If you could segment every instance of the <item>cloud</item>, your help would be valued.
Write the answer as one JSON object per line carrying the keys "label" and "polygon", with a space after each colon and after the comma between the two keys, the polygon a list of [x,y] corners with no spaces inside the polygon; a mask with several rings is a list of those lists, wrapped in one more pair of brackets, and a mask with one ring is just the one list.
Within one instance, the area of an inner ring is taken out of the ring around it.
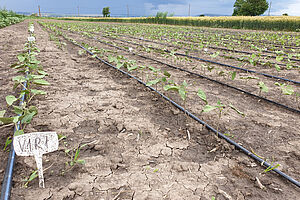
{"label": "cloud", "polygon": [[271,14],[274,15],[282,15],[284,13],[288,13],[288,15],[295,16],[300,16],[300,0],[294,0],[288,3],[288,2],[279,3],[275,3],[274,7],[278,9],[274,9],[276,10],[272,12],[272,7],[271,10]]}
{"label": "cloud", "polygon": [[145,10],[146,15],[155,15],[158,11],[163,12],[173,13],[177,16],[188,16],[189,10],[189,3],[191,7],[191,15],[193,16],[202,14],[207,13],[219,14],[222,15],[222,14],[231,15],[233,11],[233,8],[234,0],[212,0],[210,1],[188,0],[184,2],[186,3],[172,3],[168,2],[166,3],[162,3],[155,5],[152,3],[146,3],[144,4]]}

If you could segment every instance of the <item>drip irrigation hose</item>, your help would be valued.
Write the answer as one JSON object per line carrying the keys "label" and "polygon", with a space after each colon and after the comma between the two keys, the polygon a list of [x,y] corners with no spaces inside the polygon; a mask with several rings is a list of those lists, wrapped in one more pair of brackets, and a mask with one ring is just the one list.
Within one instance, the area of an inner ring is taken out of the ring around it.
{"label": "drip irrigation hose", "polygon": [[[0,200],[8,200],[10,199],[12,183],[13,173],[14,165],[16,156],[15,151],[13,145],[13,139],[12,139],[10,151],[8,158],[7,165],[6,167],[2,185],[1,192]],[[22,122],[18,121],[14,129],[14,133],[18,130],[20,130],[21,124],[21,123]],[[26,95],[25,93],[21,96],[19,106],[23,106],[22,105],[24,102]],[[27,87],[27,81],[26,81],[22,83],[23,87],[22,86],[22,91],[25,91]],[[28,75],[28,71],[26,71],[25,76],[26,78]],[[28,51],[29,55],[31,52],[30,48]],[[21,114],[18,114],[18,116],[21,116]],[[33,35],[31,34],[30,34],[31,36]]]}
{"label": "drip irrigation hose", "polygon": [[[240,70],[245,71],[248,73],[250,72],[251,73],[259,74],[269,78],[282,80],[285,81],[295,83],[300,85],[300,82],[298,81],[287,79],[285,78],[272,75],[247,69],[238,67],[231,65],[226,64],[213,61],[199,58],[194,56],[191,56],[179,53],[175,53],[175,55],[183,56],[186,57],[201,61],[219,65],[222,66],[231,68]],[[165,50],[165,52],[170,53],[172,53],[168,50]]]}
{"label": "drip irrigation hose", "polygon": [[[231,49],[223,48],[225,47],[220,47],[206,46],[209,48],[222,50],[226,51],[230,51],[238,53],[242,53],[250,55],[253,54],[253,53],[245,51]],[[190,41],[186,36],[184,42],[185,43],[181,43],[183,44],[189,42],[195,44],[199,44],[199,42]],[[277,57],[273,55],[261,54],[260,56],[275,58]],[[276,52],[267,50],[263,50],[261,51],[265,53],[276,54]],[[296,61],[300,61],[299,59],[296,59],[292,58],[289,60]],[[163,38],[160,40],[167,40],[167,38]],[[282,54],[283,55],[288,56],[288,54],[284,54],[286,53]],[[289,58],[284,58],[287,59]],[[208,41],[207,39],[206,41]],[[227,42],[226,44],[228,44]]]}
{"label": "drip irrigation hose", "polygon": [[[249,96],[253,96],[254,97],[263,100],[267,102],[283,108],[290,111],[295,113],[300,114],[300,110],[293,108],[271,100],[257,95],[251,93],[244,90],[231,85],[229,85],[220,81],[213,79],[210,78],[197,73],[192,72],[188,70],[168,64],[158,60],[142,55],[132,52],[128,50],[111,44],[107,42],[102,41],[95,37],[85,36],[97,41],[98,42],[117,49],[128,52],[132,54],[140,57],[146,59],[151,60],[156,62],[167,66],[168,67],[181,71],[185,72],[190,74],[219,84],[230,88],[236,90]],[[79,33],[68,30],[70,32],[76,34],[78,34]]]}
{"label": "drip irrigation hose", "polygon": [[[10,198],[12,184],[13,172],[16,155],[14,149],[13,145],[13,141],[12,139],[10,151],[9,155],[5,172],[2,185],[1,192],[0,200],[9,200]],[[25,96],[25,92],[21,97],[19,105],[21,107],[24,102]],[[15,128],[14,129],[14,133],[18,130],[20,130],[21,125],[19,120]],[[23,81],[23,86],[22,91],[26,90],[27,85],[27,81],[25,81],[24,83]],[[28,72],[27,71],[26,74],[26,78],[28,74]],[[21,114],[18,114],[18,116],[21,116]],[[29,52],[30,54],[30,49]]]}
{"label": "drip irrigation hose", "polygon": [[219,84],[223,86],[225,86],[243,93],[247,95],[252,96],[265,101],[273,104],[288,110],[294,112],[298,114],[300,114],[300,110],[293,108],[271,100],[257,95],[251,93],[236,87],[231,85],[229,85],[220,81],[216,80],[210,78],[197,73],[195,73],[185,69],[171,65],[155,59],[142,55],[135,53],[123,48],[107,43],[100,40],[95,37],[91,38],[99,42],[100,43],[110,46],[123,51],[129,52],[134,55],[138,56],[142,58],[151,60],[156,62],[167,66],[174,69],[185,72],[190,74]]}
{"label": "drip irrigation hose", "polygon": [[[279,47],[291,48],[298,49],[300,48],[298,44],[298,47],[297,44],[293,43],[287,45],[283,44],[275,43],[277,42],[273,43],[268,40],[259,40],[255,41],[255,40],[244,39],[240,37],[243,36],[240,34],[233,34],[231,31],[230,36],[232,36],[233,35],[241,38],[238,38],[225,38],[227,39],[231,39],[236,40],[245,41],[253,43],[265,43]],[[203,31],[202,29],[201,33],[204,34],[208,32],[208,34],[213,34],[211,35],[218,33],[218,36],[224,37],[228,36],[228,34],[224,34],[224,31],[223,34],[219,35],[219,32],[217,32]],[[188,34],[186,34],[187,36],[192,37],[196,34],[196,38],[198,33],[196,32],[191,32]],[[283,35],[281,34],[276,34],[279,35]],[[180,33],[184,33],[186,32],[182,32]],[[295,36],[297,35],[292,35]],[[286,42],[288,42],[287,40]]]}
{"label": "drip irrigation hose", "polygon": [[[298,81],[288,79],[281,77],[275,76],[268,74],[247,69],[238,67],[231,65],[226,64],[217,62],[215,61],[204,59],[198,57],[186,55],[187,54],[178,53],[174,53],[174,55],[176,55],[190,58],[204,62],[206,62],[222,66],[231,68],[236,69],[243,71],[246,71],[248,74],[249,72],[252,73],[259,74],[269,78],[281,80],[294,83],[296,84],[300,84],[300,82]],[[127,42],[127,43],[137,45],[142,46],[142,45],[127,41],[119,39],[120,41]],[[162,51],[161,50],[161,49],[153,47],[151,47],[147,46],[147,47],[153,49]],[[166,50],[162,50],[167,53],[171,53],[171,51],[164,49]]]}
{"label": "drip irrigation hose", "polygon": [[[235,52],[236,53],[241,53],[249,55],[252,55],[253,53],[245,51],[238,50],[225,48],[221,47],[217,47],[209,46],[208,44],[207,48],[219,50]],[[159,42],[148,40],[143,39],[143,40],[154,43],[160,44],[162,45],[166,45],[170,47],[177,48],[176,46],[171,45]],[[260,55],[260,56],[274,58],[276,59],[277,57],[273,55],[261,54]],[[283,58],[286,59],[290,59],[288,60],[299,62],[300,60],[300,59],[288,58]],[[270,51],[263,50],[262,52],[275,54],[273,53],[275,52]],[[128,36],[121,34],[125,37],[129,37],[135,39],[140,39],[135,37],[129,36]],[[195,42],[191,42],[191,43],[198,44],[200,43]],[[186,50],[190,50],[192,49],[182,48]],[[200,52],[199,50],[191,50],[194,51]],[[279,64],[277,65],[286,66],[283,64]],[[187,44],[188,41],[185,41],[185,44]],[[286,54],[281,54],[287,56],[289,56]],[[276,63],[270,63],[273,64],[278,64]],[[168,40],[166,39],[161,39],[164,40]],[[142,40],[141,38],[140,40]],[[183,42],[182,44],[184,44]]]}
{"label": "drip irrigation hose", "polygon": [[[163,45],[169,46],[170,47],[177,48],[177,47],[172,45],[159,42],[150,40],[148,39],[137,38],[135,37],[122,34],[120,34],[121,36],[144,41],[158,44]],[[237,53],[242,53],[250,55],[254,54],[253,53],[244,51],[237,50],[224,48],[220,47],[217,47],[207,46],[208,48],[220,50],[229,51]],[[259,55],[261,56],[275,58],[277,57],[275,56],[263,54]],[[289,60],[294,61],[300,61],[299,59],[294,59],[292,58]],[[270,64],[276,64],[281,66],[285,66],[284,64],[280,64],[274,63],[273,62]],[[192,49],[182,48],[186,50],[190,50]],[[194,51],[201,52],[198,50],[192,50]],[[270,53],[274,53],[272,52],[268,51],[266,52]],[[285,58],[283,59],[287,59],[289,58]],[[285,55],[287,54],[282,54]]]}
{"label": "drip irrigation hose", "polygon": [[[154,43],[162,45],[165,45],[173,48],[177,48],[178,47],[167,44],[162,43],[148,40],[137,38],[130,36],[124,36],[123,34],[123,37],[127,37],[129,38],[136,39],[140,40]],[[138,45],[142,46],[142,45],[127,41],[120,39],[113,38],[109,37],[112,39],[117,40],[131,44]],[[285,64],[270,62],[269,62],[270,64],[282,66],[286,66]],[[190,51],[191,49],[184,48],[180,48],[188,51]],[[229,57],[236,60],[238,60],[238,58],[234,57]],[[198,52],[202,52],[198,50],[193,50],[191,51]],[[231,50],[227,49],[225,50],[232,51],[237,51],[235,50]],[[300,67],[293,66],[293,68],[298,68]],[[152,47],[148,47],[153,49],[155,48]],[[215,48],[213,47],[208,47],[211,48]],[[223,57],[226,57],[224,54]],[[108,36],[104,36],[102,37],[106,37]],[[250,54],[252,53],[246,52]],[[275,55],[274,58],[276,58]],[[184,55],[186,55],[185,53]],[[211,54],[212,56],[212,53]]]}
{"label": "drip irrigation hose", "polygon": [[157,90],[150,86],[147,86],[146,83],[136,77],[125,71],[121,69],[119,69],[115,66],[98,57],[98,56],[79,44],[78,44],[71,40],[66,38],[67,37],[63,36],[66,40],[79,47],[83,49],[89,54],[103,63],[116,70],[126,75],[135,80],[146,87],[155,92],[164,99],[171,103],[174,106],[196,121],[203,125],[209,130],[215,133],[219,137],[223,139],[232,145],[236,148],[255,160],[266,167],[271,169],[273,170],[270,170],[275,172],[300,188],[300,182],[299,182],[281,171],[277,168],[273,169],[275,167],[270,164],[261,158],[257,156],[239,144],[229,138],[222,133],[221,133],[205,122],[201,120],[193,114],[178,104],[174,101],[163,94]]}

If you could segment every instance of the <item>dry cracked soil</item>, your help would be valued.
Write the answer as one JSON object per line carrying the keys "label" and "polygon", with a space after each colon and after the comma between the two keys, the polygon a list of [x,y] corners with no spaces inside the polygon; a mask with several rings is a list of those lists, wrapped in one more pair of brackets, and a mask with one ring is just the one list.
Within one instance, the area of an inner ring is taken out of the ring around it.
{"label": "dry cracked soil", "polygon": [[[300,192],[299,188],[288,182],[274,173],[261,173],[265,170],[257,163],[225,142],[219,139],[199,124],[189,119],[182,113],[170,104],[140,84],[89,56],[78,54],[79,48],[66,41],[63,50],[59,49],[54,42],[49,40],[49,33],[43,29],[35,22],[36,45],[41,51],[38,56],[45,70],[49,75],[46,80],[52,84],[44,88],[47,92],[46,96],[35,99],[33,103],[39,108],[39,113],[32,123],[26,128],[26,132],[54,131],[65,137],[60,142],[58,151],[43,156],[44,173],[46,189],[39,188],[37,178],[28,183],[28,187],[24,187],[25,181],[36,168],[33,157],[17,157],[14,172],[11,199],[22,200],[63,200],[73,199],[78,200],[107,200],[128,199],[141,200],[146,199],[194,200],[229,199],[298,199]],[[16,55],[22,51],[27,38],[28,20],[21,23],[0,29],[0,110],[5,109],[5,96],[13,93],[13,83],[11,79],[16,73],[9,66],[17,61]],[[292,163],[286,171],[299,175],[300,146],[299,133],[294,133],[299,139],[284,149],[286,157],[284,161]],[[3,150],[6,139],[13,131],[13,127],[0,127],[0,145],[1,149],[0,176],[2,181],[9,152]],[[69,166],[73,150],[83,145],[79,157],[86,163]],[[271,148],[275,144],[266,142]],[[191,135],[189,139],[187,132]]]}

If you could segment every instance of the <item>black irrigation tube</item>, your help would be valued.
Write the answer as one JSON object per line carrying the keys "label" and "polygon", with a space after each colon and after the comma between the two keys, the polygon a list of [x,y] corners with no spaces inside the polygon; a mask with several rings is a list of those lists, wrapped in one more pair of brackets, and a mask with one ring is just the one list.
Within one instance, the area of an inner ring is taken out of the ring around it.
{"label": "black irrigation tube", "polygon": [[[130,38],[144,41],[154,43],[161,45],[170,46],[168,47],[176,48],[180,48],[175,46],[169,44],[161,43],[162,42],[152,41],[147,39],[143,39],[130,36],[124,35],[122,34],[123,37],[128,37]],[[208,48],[215,49],[217,49],[227,51],[231,51],[239,53],[243,53],[243,51],[233,50],[228,49],[224,48],[214,47],[208,46]],[[194,50],[186,48],[181,48],[182,49],[190,51],[198,52],[202,52],[201,51],[197,50]],[[280,66],[286,66],[285,64],[270,62],[269,63],[274,65],[276,64]],[[276,58],[276,56],[262,55],[261,56]],[[244,52],[245,54],[252,55],[252,53],[248,52]],[[236,60],[238,60],[238,58],[234,57],[230,57]],[[117,39],[124,42],[128,42],[121,39]],[[293,61],[300,61],[300,60],[296,59],[293,59]],[[225,57],[227,56],[223,55],[221,56]],[[102,37],[106,37],[108,36],[104,36]],[[212,52],[211,54],[213,54]],[[287,59],[286,57],[285,59]],[[290,60],[292,60],[291,58]],[[294,67],[296,67],[295,65]]]}
{"label": "black irrigation tube", "polygon": [[[217,62],[215,61],[204,59],[198,57],[186,55],[187,54],[178,53],[174,53],[174,55],[176,55],[190,58],[204,62],[206,62],[222,66],[231,68],[240,70],[245,71],[248,73],[250,72],[251,73],[259,74],[269,78],[281,80],[291,82],[300,85],[300,82],[298,81],[288,79],[281,77],[275,76],[268,74],[247,69],[238,67],[231,65],[226,64]],[[129,43],[136,45],[143,46],[143,45],[119,39],[121,41]],[[147,47],[153,49],[162,51],[160,50],[162,49],[154,48],[156,47],[151,47],[147,46]],[[171,53],[171,51],[167,50],[162,50],[164,51],[168,53]]]}
{"label": "black irrigation tube", "polygon": [[[296,44],[294,43],[286,45],[277,43],[273,43],[268,40],[257,40],[259,41],[251,40],[242,38],[240,37],[243,35],[238,34],[234,34],[231,32],[232,33],[228,33],[231,35],[233,35],[241,38],[227,38],[225,39],[233,39],[243,41],[247,41],[253,43],[265,43],[269,44],[279,47],[283,48],[281,47],[283,46],[289,48],[294,48],[299,49],[300,47],[300,46],[296,46]],[[189,33],[189,36],[192,37],[194,33],[195,34],[199,34],[197,32],[195,33],[196,32],[193,32]],[[229,36],[227,35],[229,34],[223,34],[219,35],[222,37],[222,36],[224,37],[225,36]],[[209,35],[210,34],[215,34],[218,32],[208,32]],[[204,34],[207,33],[207,31],[203,32],[200,33]],[[296,36],[298,35],[294,35],[292,36]],[[288,42],[287,40],[286,42]]]}
{"label": "black irrigation tube", "polygon": [[207,77],[197,73],[192,72],[188,70],[168,64],[158,60],[142,55],[135,53],[123,48],[107,43],[100,40],[95,37],[92,37],[92,38],[100,43],[104,44],[123,51],[129,52],[134,55],[138,56],[145,59],[151,60],[156,62],[167,66],[174,69],[188,73],[193,75],[219,84],[238,91],[245,94],[249,96],[252,96],[265,101],[267,102],[283,108],[296,113],[299,114],[300,114],[300,110],[292,108],[288,106],[282,104],[263,97],[256,95],[241,89],[231,85],[229,85],[220,81]]}
{"label": "black irrigation tube", "polygon": [[[241,53],[249,55],[252,55],[253,53],[245,51],[230,49],[225,48],[221,47],[213,47],[208,45],[207,48],[215,49],[218,50],[229,51],[237,53]],[[124,37],[128,37],[134,39],[142,40],[148,42],[154,43],[162,45],[165,45],[170,47],[177,48],[177,47],[172,45],[155,41],[150,40],[148,39],[144,39],[131,36],[130,36],[123,34],[118,34]],[[262,54],[259,56],[274,58],[276,58],[276,56],[264,54]],[[292,58],[289,60],[299,62],[300,60],[300,59],[294,59]],[[275,53],[270,51],[265,51],[263,52],[270,53]],[[186,50],[190,50],[192,49],[182,48]],[[283,64],[279,64],[277,65],[286,66]],[[198,50],[192,50],[194,51],[201,52]],[[195,42],[191,42],[196,44],[198,44]],[[286,56],[288,55],[286,54],[282,54]],[[276,63],[270,63],[273,64],[278,64]],[[185,39],[185,43],[187,42]],[[285,58],[283,59],[287,59],[289,58]],[[162,39],[165,40],[167,39]]]}
{"label": "black irrigation tube", "polygon": [[[12,140],[11,145],[10,152],[8,158],[7,164],[4,176],[2,185],[1,192],[0,200],[9,200],[10,198],[12,184],[13,172],[16,155],[14,149],[13,145],[13,141]],[[24,103],[25,95],[24,93],[21,97],[19,105],[21,106]],[[14,129],[14,133],[18,130],[19,130],[21,125],[19,120],[17,124],[17,125]],[[23,86],[22,91],[26,90],[27,85],[27,81],[25,81],[24,83],[23,81]],[[28,72],[26,72],[26,77],[28,74]],[[18,116],[21,116],[19,113]],[[30,49],[29,52],[30,54]]]}
{"label": "black irrigation tube", "polygon": [[[226,38],[226,41],[231,40],[237,40],[251,42],[251,44],[254,43],[260,43],[262,42],[258,42],[252,41],[252,42],[247,40],[243,40],[234,38]],[[198,43],[196,42],[195,42],[188,39],[192,38],[191,36],[189,37],[184,37],[187,39],[183,40],[187,42]],[[274,53],[272,54],[276,53],[273,51],[263,50],[263,52],[268,53]],[[285,46],[288,47],[293,48],[292,46]],[[296,47],[296,48],[293,49],[297,49],[300,48],[300,47]],[[279,45],[276,46],[276,45],[273,46],[278,47]],[[203,40],[206,41],[210,41],[208,40]],[[220,41],[220,40],[221,39],[217,40]],[[226,42],[227,44],[229,43],[227,42]],[[234,42],[235,44],[237,43],[235,42]],[[270,43],[271,45],[273,44],[271,43]],[[201,39],[200,37],[199,39]],[[286,53],[285,55],[287,55]]]}
{"label": "black irrigation tube", "polygon": [[[225,48],[221,47],[217,47],[209,46],[209,45],[206,47],[213,49],[221,50],[225,51],[229,51],[237,53],[241,53],[249,55],[252,55],[253,53],[245,51],[238,50]],[[260,54],[260,56],[265,57],[275,58],[276,60],[276,56],[272,55],[262,54]],[[297,59],[291,58],[288,60],[299,62],[300,60],[300,59]],[[274,54],[274,52],[270,51],[263,50],[263,52],[267,53],[271,53]],[[286,56],[288,55],[286,54],[282,54]],[[194,42],[192,42],[196,44],[198,43]],[[289,59],[285,57],[284,59]],[[277,63],[273,63],[271,64],[275,64]],[[278,65],[280,65],[279,63]]]}
{"label": "black irrigation tube", "polygon": [[239,150],[240,150],[245,154],[257,161],[261,164],[275,172],[300,188],[300,182],[299,182],[276,168],[272,170],[273,166],[261,158],[257,156],[253,153],[234,141],[227,137],[222,133],[218,131],[211,126],[205,122],[201,120],[193,114],[178,104],[174,101],[150,86],[148,86],[141,80],[127,72],[123,70],[119,69],[115,66],[103,60],[93,53],[84,47],[68,39],[64,36],[63,36],[66,40],[70,41],[73,44],[83,49],[91,55],[95,56],[95,58],[112,68],[126,75],[135,80],[146,87],[155,92],[164,99],[171,103],[174,106],[179,109],[187,115],[199,123],[203,125],[209,130],[215,133],[219,137],[225,140]]}

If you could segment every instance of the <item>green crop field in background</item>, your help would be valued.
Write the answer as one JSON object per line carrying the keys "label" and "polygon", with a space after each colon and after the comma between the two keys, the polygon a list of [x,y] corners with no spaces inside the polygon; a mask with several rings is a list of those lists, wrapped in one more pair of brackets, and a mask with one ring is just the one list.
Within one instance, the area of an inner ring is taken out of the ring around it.
{"label": "green crop field in background", "polygon": [[286,31],[295,31],[300,32],[300,17],[284,16],[274,16],[270,17],[266,16],[255,16],[257,17],[249,16],[231,16],[227,17],[168,17],[164,18],[152,17],[125,18],[112,18],[108,17],[104,18],[103,17],[95,18],[76,17],[66,18],[61,18],[59,19],[68,20],[93,21],[98,22],[113,22],[136,23],[142,23],[161,24],[180,25],[193,26],[204,27],[225,28],[244,29],[263,30]]}
{"label": "green crop field in background", "polygon": [[18,23],[24,20],[24,16],[23,15],[19,15],[15,13],[12,11],[8,11],[4,9],[2,10],[0,10],[0,28],[2,28],[13,24]]}

